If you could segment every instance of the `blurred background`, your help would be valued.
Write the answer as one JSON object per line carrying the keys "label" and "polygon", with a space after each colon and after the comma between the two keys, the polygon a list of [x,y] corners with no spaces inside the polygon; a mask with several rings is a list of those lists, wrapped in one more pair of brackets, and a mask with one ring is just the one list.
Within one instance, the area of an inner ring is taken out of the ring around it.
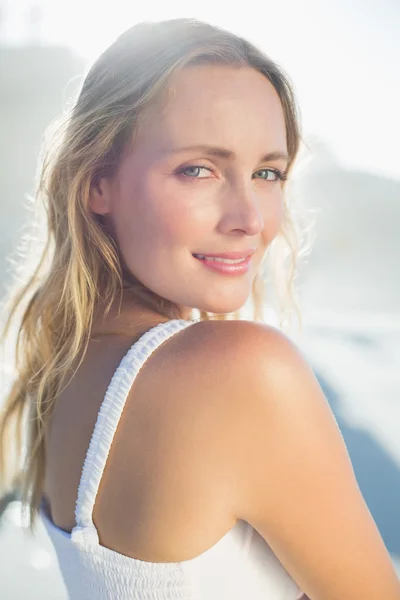
{"label": "blurred background", "polygon": [[[32,193],[39,149],[45,127],[60,113],[93,61],[123,30],[138,21],[191,16],[231,29],[256,43],[288,72],[297,94],[308,151],[307,160],[293,181],[293,194],[316,214],[314,247],[301,273],[301,305],[304,321],[303,333],[292,333],[312,365],[333,410],[347,446],[359,485],[400,575],[400,232],[400,117],[400,4],[398,0],[282,0],[278,2],[247,0],[245,5],[205,0],[190,6],[178,0],[138,3],[121,0],[100,3],[90,0],[0,0],[0,203],[0,296],[10,278],[8,258],[19,241],[26,218],[27,196]],[[26,532],[17,501],[0,507],[0,597],[9,600],[31,598],[62,600],[66,597],[53,550],[42,526],[33,540]]]}

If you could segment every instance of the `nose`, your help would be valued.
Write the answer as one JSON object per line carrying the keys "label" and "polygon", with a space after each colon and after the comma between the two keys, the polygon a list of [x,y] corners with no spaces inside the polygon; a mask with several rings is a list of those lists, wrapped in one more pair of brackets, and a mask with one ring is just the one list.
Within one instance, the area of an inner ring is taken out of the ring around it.
{"label": "nose", "polygon": [[251,237],[258,234],[264,229],[264,219],[261,207],[262,205],[252,185],[245,183],[237,183],[231,186],[226,193],[226,198],[224,202],[224,210],[220,225],[223,229],[225,233],[234,230],[241,230]]}

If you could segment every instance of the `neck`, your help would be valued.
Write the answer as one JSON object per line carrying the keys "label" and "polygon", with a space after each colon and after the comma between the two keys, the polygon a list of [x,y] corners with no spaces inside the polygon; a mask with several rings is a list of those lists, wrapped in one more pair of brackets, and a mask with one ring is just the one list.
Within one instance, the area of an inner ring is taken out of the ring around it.
{"label": "neck", "polygon": [[124,297],[121,303],[114,301],[109,312],[105,315],[105,305],[99,305],[97,309],[92,329],[92,336],[101,335],[116,335],[131,336],[142,330],[145,330],[160,323],[170,320],[167,316],[161,314],[152,308],[141,302],[130,298]]}

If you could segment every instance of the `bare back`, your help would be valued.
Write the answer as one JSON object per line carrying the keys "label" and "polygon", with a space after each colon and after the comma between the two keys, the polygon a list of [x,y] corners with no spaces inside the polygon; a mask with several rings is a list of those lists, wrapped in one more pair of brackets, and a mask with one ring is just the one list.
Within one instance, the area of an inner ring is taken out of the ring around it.
{"label": "bare back", "polygon": [[[94,522],[102,545],[130,557],[152,562],[181,562],[196,557],[213,546],[240,520],[247,521],[267,544],[289,574],[308,595],[316,600],[352,600],[369,596],[400,600],[400,587],[383,542],[360,493],[343,440],[325,398],[310,368],[288,339],[269,327],[239,322],[199,322],[173,336],[156,350],[145,363],[131,388],[105,469],[94,509]],[[49,440],[46,488],[55,523],[68,531],[74,524],[73,512],[82,466],[100,404],[111,375],[127,348],[120,340],[90,350],[80,371],[57,405]]]}
{"label": "bare back", "polygon": [[[234,526],[237,520],[230,509],[231,496],[222,457],[216,402],[206,402],[197,384],[201,356],[205,351],[204,344],[196,344],[196,331],[207,323],[197,323],[165,342],[146,362],[134,382],[113,442],[94,508],[94,521],[98,530],[101,544],[127,556],[155,562],[179,561],[195,557],[213,545]],[[127,351],[142,335],[142,331],[131,337],[106,336],[91,342],[82,365],[57,401],[47,441],[47,462],[45,494],[51,508],[51,517],[56,525],[68,532],[75,526],[74,509],[83,465],[101,403],[114,372]]]}

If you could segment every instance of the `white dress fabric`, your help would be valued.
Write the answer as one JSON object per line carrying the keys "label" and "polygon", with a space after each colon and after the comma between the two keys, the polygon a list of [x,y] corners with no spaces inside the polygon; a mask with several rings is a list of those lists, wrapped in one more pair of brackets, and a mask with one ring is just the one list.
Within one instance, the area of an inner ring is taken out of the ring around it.
{"label": "white dress fabric", "polygon": [[302,596],[302,592],[281,564],[262,537],[246,521],[240,521],[212,547],[193,559],[180,562],[154,563],[128,557],[100,545],[98,535],[92,517],[96,496],[115,432],[128,395],[136,376],[147,359],[169,337],[196,322],[175,319],[158,325],[149,330],[136,341],[122,360],[111,381],[100,409],[83,467],[75,509],[76,525],[70,534],[65,532],[54,525],[46,512],[44,502],[41,508],[41,517],[55,549],[68,596],[72,600],[266,600],[296,600]]}

